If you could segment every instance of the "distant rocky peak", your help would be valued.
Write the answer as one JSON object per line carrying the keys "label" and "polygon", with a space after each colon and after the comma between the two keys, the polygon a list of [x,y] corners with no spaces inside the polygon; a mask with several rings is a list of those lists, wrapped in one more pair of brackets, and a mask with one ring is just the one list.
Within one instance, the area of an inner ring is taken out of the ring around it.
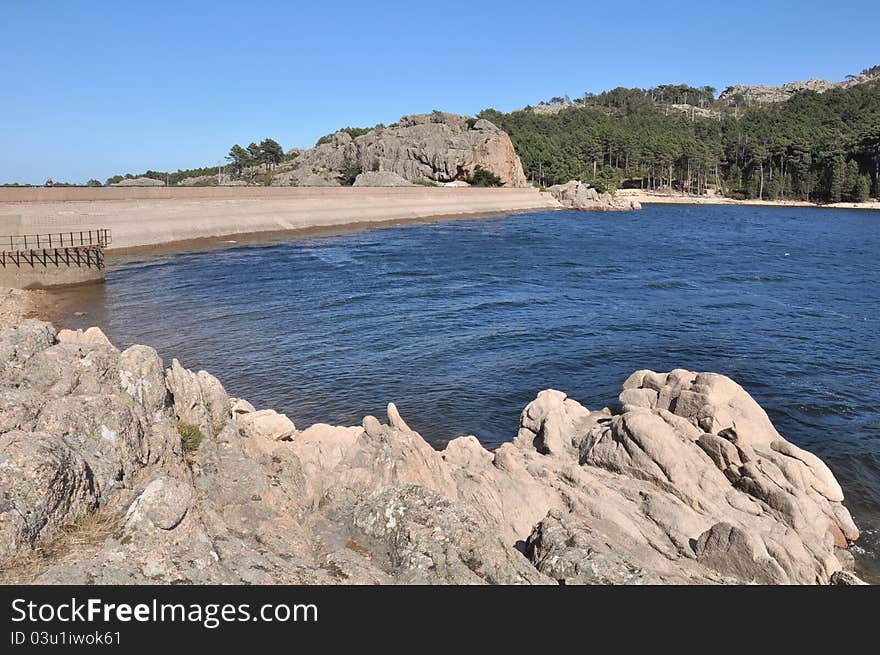
{"label": "distant rocky peak", "polygon": [[870,69],[863,74],[852,76],[841,82],[833,82],[820,78],[813,78],[790,82],[780,86],[738,84],[729,87],[719,95],[719,100],[733,102],[741,100],[749,104],[769,104],[786,101],[797,93],[804,91],[812,91],[821,94],[833,89],[843,89],[874,81],[880,80],[880,72],[869,72],[874,69]]}

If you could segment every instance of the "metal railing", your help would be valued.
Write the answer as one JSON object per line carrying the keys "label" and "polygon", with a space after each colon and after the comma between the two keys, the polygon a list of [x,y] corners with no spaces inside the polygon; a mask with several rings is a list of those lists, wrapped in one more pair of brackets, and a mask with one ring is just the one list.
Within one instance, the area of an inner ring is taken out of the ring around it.
{"label": "metal railing", "polygon": [[46,234],[0,236],[0,249],[4,252],[13,252],[61,248],[105,248],[112,242],[111,230],[105,228],[95,230],[63,232]]}
{"label": "metal railing", "polygon": [[22,268],[32,268],[69,267],[104,269],[104,252],[102,248],[95,246],[33,249],[8,252],[0,249],[0,269],[6,269],[11,267]]}

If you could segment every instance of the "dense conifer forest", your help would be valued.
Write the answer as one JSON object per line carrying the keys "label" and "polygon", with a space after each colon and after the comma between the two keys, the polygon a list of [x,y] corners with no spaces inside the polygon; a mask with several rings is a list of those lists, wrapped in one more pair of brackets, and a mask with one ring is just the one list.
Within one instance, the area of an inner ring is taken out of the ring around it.
{"label": "dense conifer forest", "polygon": [[772,104],[745,106],[729,93],[720,101],[712,88],[669,85],[646,90],[620,88],[574,101],[561,97],[550,99],[557,111],[538,111],[531,107],[505,114],[489,108],[478,114],[509,132],[529,179],[543,186],[578,179],[609,190],[620,186],[673,190],[701,195],[711,189],[732,197],[811,200],[817,202],[857,201],[880,196],[880,79],[847,88],[835,88],[822,93],[802,90],[786,101]]}

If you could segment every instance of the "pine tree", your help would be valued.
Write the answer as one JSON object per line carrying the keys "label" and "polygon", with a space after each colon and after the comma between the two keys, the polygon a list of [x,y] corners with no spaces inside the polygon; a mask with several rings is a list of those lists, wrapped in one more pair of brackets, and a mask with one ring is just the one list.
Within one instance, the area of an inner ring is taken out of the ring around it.
{"label": "pine tree", "polygon": [[284,151],[280,144],[276,141],[267,137],[259,145],[261,159],[265,163],[271,165],[276,165],[282,161],[284,156]]}
{"label": "pine tree", "polygon": [[830,174],[828,200],[833,203],[842,201],[842,181],[844,174],[844,163],[842,157],[838,156],[833,158]]}

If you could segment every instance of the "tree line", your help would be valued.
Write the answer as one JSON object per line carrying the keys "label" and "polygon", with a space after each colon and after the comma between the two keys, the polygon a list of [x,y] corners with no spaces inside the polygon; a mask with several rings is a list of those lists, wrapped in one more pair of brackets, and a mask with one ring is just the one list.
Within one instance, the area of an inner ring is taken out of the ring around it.
{"label": "tree line", "polygon": [[261,166],[271,168],[282,162],[285,157],[283,149],[279,143],[273,139],[267,138],[258,143],[252,142],[245,148],[238,144],[233,145],[226,157],[233,175],[240,175],[246,167]]}
{"label": "tree line", "polygon": [[857,201],[880,196],[880,80],[846,88],[833,89],[821,94],[804,90],[783,103],[748,108],[741,112],[715,111],[709,117],[669,110],[668,103],[686,102],[695,106],[717,106],[713,88],[671,84],[650,89],[619,89],[583,99],[552,114],[522,110],[505,114],[489,108],[478,114],[508,132],[531,180],[543,186],[579,179],[605,189],[627,186],[652,190],[667,189],[701,195],[712,189],[731,197],[769,199],[795,199],[819,202]]}
{"label": "tree line", "polygon": [[[284,160],[286,156],[282,147],[278,142],[270,138],[265,138],[259,144],[252,142],[245,148],[237,144],[233,145],[225,158],[229,162],[228,173],[234,177],[240,175],[245,168],[257,166],[273,167]],[[188,178],[201,177],[219,176],[221,172],[221,167],[215,166],[170,171],[159,171],[149,170],[141,174],[135,175],[130,173],[112,176],[106,180],[106,184],[110,185],[126,179],[144,177],[164,181],[168,186],[173,186]],[[88,186],[101,185],[97,180],[90,180]]]}
{"label": "tree line", "polygon": [[[160,180],[170,186],[174,186],[186,178],[217,175],[219,171],[219,167],[201,167],[203,168],[185,169],[179,169],[176,171],[159,171],[149,170],[141,174],[136,174],[127,173],[123,175],[116,175],[106,179],[106,185],[111,185],[126,179],[131,179],[143,177]],[[96,180],[90,180],[87,186],[100,186],[100,182]]]}
{"label": "tree line", "polygon": [[716,104],[716,89],[710,86],[696,87],[684,84],[666,84],[647,89],[618,87],[609,91],[604,91],[598,94],[586,92],[580,97],[573,99],[569,95],[552,97],[549,101],[540,104],[559,105],[566,105],[573,104],[588,107],[605,107],[624,108],[630,111],[662,103],[677,104],[688,104],[700,107],[709,107]]}

